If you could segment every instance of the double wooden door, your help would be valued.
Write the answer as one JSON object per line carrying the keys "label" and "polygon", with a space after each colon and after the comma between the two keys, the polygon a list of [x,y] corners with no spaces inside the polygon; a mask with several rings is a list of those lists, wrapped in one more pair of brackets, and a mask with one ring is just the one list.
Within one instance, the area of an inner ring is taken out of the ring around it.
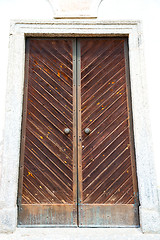
{"label": "double wooden door", "polygon": [[132,125],[128,62],[127,38],[26,38],[26,55],[24,95],[21,152],[18,203],[19,215],[18,226],[76,226],[113,227],[138,226],[138,200]]}

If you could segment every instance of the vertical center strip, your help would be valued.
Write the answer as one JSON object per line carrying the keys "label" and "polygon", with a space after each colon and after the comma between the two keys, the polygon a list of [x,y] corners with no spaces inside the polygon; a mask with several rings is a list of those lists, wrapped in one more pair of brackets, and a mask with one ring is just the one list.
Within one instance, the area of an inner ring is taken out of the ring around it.
{"label": "vertical center strip", "polygon": [[77,194],[78,190],[77,189],[78,185],[77,181],[78,181],[77,177],[78,173],[77,158],[77,85],[76,80],[77,76],[76,72],[77,67],[76,52],[76,40],[74,37],[73,42],[73,192],[74,210],[76,216],[77,214],[76,220],[78,225],[78,217],[77,204],[78,200]]}
{"label": "vertical center strip", "polygon": [[[77,219],[80,219],[81,210],[82,196],[82,141],[81,124],[81,53],[80,40],[77,40],[77,67],[76,71],[77,87],[77,129],[77,137],[78,155],[77,153],[78,161],[78,214],[79,218]],[[78,220],[78,225],[80,225],[79,221]]]}

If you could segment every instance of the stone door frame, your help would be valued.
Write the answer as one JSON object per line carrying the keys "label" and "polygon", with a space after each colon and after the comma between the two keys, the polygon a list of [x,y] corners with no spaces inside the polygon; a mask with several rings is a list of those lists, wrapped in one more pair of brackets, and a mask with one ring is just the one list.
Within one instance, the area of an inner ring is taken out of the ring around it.
{"label": "stone door frame", "polygon": [[13,232],[17,226],[17,194],[18,186],[19,164],[22,114],[23,100],[24,76],[25,52],[25,37],[93,37],[113,37],[117,36],[128,37],[129,49],[129,58],[131,93],[133,117],[133,126],[135,146],[138,185],[140,205],[139,209],[140,225],[143,232],[156,232],[160,231],[159,224],[160,220],[155,176],[150,127],[148,115],[147,92],[146,82],[144,72],[143,42],[143,38],[141,30],[141,23],[138,21],[108,21],[86,20],[64,20],[42,21],[12,21],[10,31],[8,73],[6,104],[5,129],[4,138],[4,149],[2,163],[2,169],[0,191],[0,232]]}

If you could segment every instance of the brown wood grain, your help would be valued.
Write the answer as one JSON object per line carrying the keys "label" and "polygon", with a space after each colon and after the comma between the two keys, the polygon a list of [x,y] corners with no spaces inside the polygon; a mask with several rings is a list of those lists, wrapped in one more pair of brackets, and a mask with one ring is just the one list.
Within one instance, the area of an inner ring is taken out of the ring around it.
{"label": "brown wood grain", "polygon": [[[124,39],[114,40],[101,39],[85,40],[81,40],[81,97],[82,101],[81,106],[82,132],[82,200],[83,204],[130,204],[134,203],[134,197],[131,155],[131,148],[132,148],[129,136],[129,113],[126,84],[126,63],[124,49]],[[86,127],[90,128],[91,132],[88,136],[84,131]]]}
{"label": "brown wood grain", "polygon": [[[28,53],[29,57],[27,81],[28,86],[27,99],[25,146],[24,147],[24,170],[22,198],[22,204],[26,204],[27,201],[31,204],[39,203],[40,204],[73,203],[73,77],[72,40],[37,39],[31,38],[27,41],[29,41]],[[68,136],[64,134],[64,129],[67,127],[71,128],[71,132]]]}
{"label": "brown wood grain", "polygon": [[[19,225],[38,226],[50,225],[55,226],[91,226],[95,227],[102,226],[138,226],[138,200],[134,146],[132,116],[127,42],[126,38],[105,38],[26,38],[26,57],[23,114],[21,149],[19,195],[18,199],[19,213]],[[64,132],[64,128],[69,128],[70,132],[67,136]],[[89,128],[91,132],[87,135],[84,128]]]}

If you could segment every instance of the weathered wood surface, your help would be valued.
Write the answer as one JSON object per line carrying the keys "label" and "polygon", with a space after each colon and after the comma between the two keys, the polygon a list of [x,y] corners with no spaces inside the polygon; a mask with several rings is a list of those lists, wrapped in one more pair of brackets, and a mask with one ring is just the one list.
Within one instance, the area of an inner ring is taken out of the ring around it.
{"label": "weathered wood surface", "polygon": [[[82,114],[82,145],[83,187],[83,202],[86,203],[125,204],[130,204],[134,203],[134,196],[131,161],[131,147],[129,133],[129,117],[127,104],[126,83],[124,45],[124,40],[101,40],[81,40],[81,84]],[[88,136],[84,131],[86,127],[90,128],[91,132]]]}
{"label": "weathered wood surface", "polygon": [[[127,55],[127,42],[125,38],[116,38],[56,39],[48,39],[28,38],[26,50],[26,67],[24,97],[24,104],[22,133],[20,175],[19,200],[19,225],[57,225],[70,226],[78,224],[82,226],[138,226],[138,198],[135,166],[131,111],[131,105],[129,93],[129,87]],[[65,128],[69,128],[71,132],[67,135],[64,131]],[[88,134],[84,133],[87,127],[92,131]],[[48,220],[45,221],[45,215]]]}

